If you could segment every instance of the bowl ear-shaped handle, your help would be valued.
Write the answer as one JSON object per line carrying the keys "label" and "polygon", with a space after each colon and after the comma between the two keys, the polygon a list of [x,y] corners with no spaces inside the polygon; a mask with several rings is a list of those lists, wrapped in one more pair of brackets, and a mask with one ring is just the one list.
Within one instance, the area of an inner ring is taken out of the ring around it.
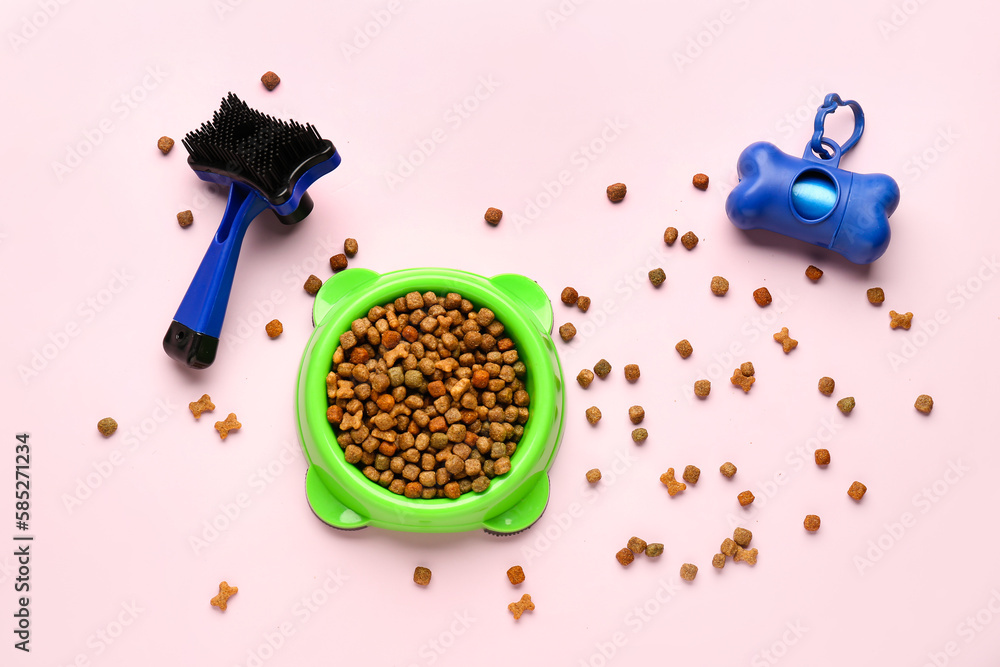
{"label": "bowl ear-shaped handle", "polygon": [[355,530],[366,527],[369,523],[370,519],[359,514],[345,505],[332,493],[328,484],[335,484],[334,480],[327,478],[329,482],[324,482],[325,473],[315,465],[310,465],[307,471],[306,480],[306,493],[309,504],[316,516],[326,523],[336,528],[347,530]]}
{"label": "bowl ear-shaped handle", "polygon": [[372,283],[378,278],[379,274],[368,269],[357,268],[343,270],[327,280],[316,295],[313,310],[313,325],[316,326],[323,321],[326,317],[340,301],[354,290],[361,289]]}
{"label": "bowl ear-shaped handle", "polygon": [[496,287],[523,304],[536,321],[543,333],[548,334],[552,332],[554,316],[550,299],[541,287],[534,281],[522,275],[510,273],[512,274],[501,274],[490,278],[490,282]]}

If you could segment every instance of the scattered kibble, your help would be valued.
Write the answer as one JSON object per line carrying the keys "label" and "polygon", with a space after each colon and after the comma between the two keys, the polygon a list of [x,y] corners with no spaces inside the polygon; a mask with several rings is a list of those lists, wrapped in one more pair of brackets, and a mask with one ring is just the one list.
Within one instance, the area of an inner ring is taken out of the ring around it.
{"label": "scattered kibble", "polygon": [[742,363],[739,370],[745,377],[750,377],[755,375],[755,369],[753,363],[748,361]]}
{"label": "scattered kibble", "polygon": [[177,213],[176,216],[177,221],[180,227],[185,228],[189,226],[193,223],[193,214],[191,210],[186,210]]}
{"label": "scattered kibble", "polygon": [[773,334],[773,339],[781,344],[784,352],[786,354],[790,353],[798,345],[798,341],[790,337],[788,328],[783,326],[780,332]]}
{"label": "scattered kibble", "polygon": [[823,276],[823,271],[817,267],[813,265],[809,265],[805,271],[806,277],[815,282],[819,280]]}
{"label": "scattered kibble", "polygon": [[238,587],[230,587],[227,582],[224,581],[219,584],[219,593],[210,600],[211,605],[218,608],[223,612],[227,610],[228,602],[229,598],[238,593]]}
{"label": "scattered kibble", "polygon": [[742,388],[745,393],[749,392],[752,386],[755,382],[755,377],[745,375],[739,368],[735,369],[731,378],[731,383]]}
{"label": "scattered kibble", "polygon": [[600,470],[596,468],[587,471],[586,476],[587,481],[592,484],[596,483],[601,480],[602,474]]}
{"label": "scattered kibble", "polygon": [[736,473],[737,469],[735,465],[730,462],[725,462],[720,468],[720,473],[726,477],[731,479]]}
{"label": "scattered kibble", "polygon": [[594,378],[594,374],[591,370],[587,369],[583,369],[578,373],[577,377],[577,381],[579,385],[585,389],[589,387],[592,382]]}
{"label": "scattered kibble", "polygon": [[867,289],[867,298],[870,303],[874,305],[881,305],[885,299],[884,290],[880,287],[875,287]]}
{"label": "scattered kibble", "polygon": [[559,334],[563,341],[569,342],[574,338],[577,332],[575,326],[571,323],[567,323],[560,326],[559,329]]}
{"label": "scattered kibble", "polygon": [[694,187],[702,191],[706,190],[709,184],[709,178],[706,174],[698,173],[693,176],[692,182]]}
{"label": "scattered kibble", "polygon": [[848,493],[849,496],[856,501],[860,501],[867,491],[867,487],[862,483],[855,480],[849,488]]}
{"label": "scattered kibble", "polygon": [[357,240],[353,238],[346,238],[344,242],[344,252],[347,257],[352,258],[358,253],[359,247]]}
{"label": "scattered kibble", "polygon": [[738,500],[741,506],[745,507],[753,503],[755,498],[753,493],[748,490],[741,492],[738,496]]}
{"label": "scattered kibble", "polygon": [[601,411],[595,406],[591,406],[585,412],[587,420],[591,425],[597,424],[600,420],[602,416]]}
{"label": "scattered kibble", "polygon": [[647,542],[635,536],[634,536],[629,539],[627,544],[627,548],[633,552],[633,554],[638,554],[642,553],[646,550],[647,546]]}
{"label": "scattered kibble", "polygon": [[645,549],[645,554],[647,557],[654,558],[661,556],[664,551],[664,545],[661,543],[648,543]]}
{"label": "scattered kibble", "polygon": [[691,345],[687,339],[683,339],[674,346],[676,350],[682,358],[686,359],[693,353],[693,349]]}
{"label": "scattered kibble", "polygon": [[594,367],[594,373],[599,377],[603,379],[607,377],[610,373],[612,369],[611,365],[607,360],[603,358],[597,362]]}
{"label": "scattered kibble", "polygon": [[280,84],[280,77],[272,71],[266,71],[261,78],[261,82],[268,91],[272,91]]}
{"label": "scattered kibble", "polygon": [[283,325],[278,319],[274,319],[266,324],[265,330],[268,336],[273,339],[279,336],[283,331]]}
{"label": "scattered kibble", "polygon": [[854,397],[845,397],[837,402],[837,406],[840,411],[845,414],[850,414],[855,407],[855,401]]}
{"label": "scattered kibble", "polygon": [[332,271],[337,272],[346,269],[348,266],[348,260],[346,254],[340,253],[330,257],[330,264]]}
{"label": "scattered kibble", "polygon": [[161,136],[157,143],[157,147],[164,155],[168,154],[171,150],[175,143],[173,139],[167,136]]}
{"label": "scattered kibble", "polygon": [[640,375],[640,370],[638,364],[627,364],[624,368],[624,373],[626,378],[630,383],[634,383],[639,379]]}
{"label": "scattered kibble", "polygon": [[648,431],[644,428],[635,428],[631,433],[631,438],[635,443],[640,444],[644,442],[648,437]]}
{"label": "scattered kibble", "polygon": [[723,277],[719,276],[714,276],[711,280],[710,287],[711,291],[717,296],[723,296],[729,291],[729,281]]}
{"label": "scattered kibble", "polygon": [[825,376],[819,379],[818,385],[818,389],[823,395],[830,396],[834,392],[835,386],[835,381],[829,377]]}
{"label": "scattered kibble", "polygon": [[420,586],[426,586],[431,582],[432,573],[430,569],[421,566],[417,566],[414,571],[413,577],[413,581]]}
{"label": "scattered kibble", "polygon": [[724,568],[726,561],[726,557],[723,553],[718,553],[713,556],[712,563],[713,567],[720,569]]}
{"label": "scattered kibble", "polygon": [[703,380],[697,380],[694,384],[694,392],[697,397],[704,398],[708,396],[711,390],[711,382],[708,380],[701,379]]}
{"label": "scattered kibble", "polygon": [[623,548],[616,553],[616,558],[620,564],[624,567],[626,567],[631,564],[634,560],[635,556],[631,550],[627,548]]}
{"label": "scattered kibble", "polygon": [[698,567],[690,563],[684,563],[680,569],[680,577],[687,581],[693,581],[696,576],[698,571]]}
{"label": "scattered kibble", "polygon": [[700,469],[693,465],[686,466],[682,475],[682,479],[689,484],[693,485],[697,483],[700,477]]}
{"label": "scattered kibble", "polygon": [[698,243],[699,239],[692,231],[687,231],[681,238],[682,245],[688,250],[692,250]]}
{"label": "scattered kibble", "polygon": [[314,275],[310,275],[304,283],[303,287],[306,292],[313,296],[317,294],[323,283],[321,279]]}
{"label": "scattered kibble", "polygon": [[734,531],[733,536],[733,541],[741,547],[748,547],[752,539],[752,532],[747,529],[738,526]]}
{"label": "scattered kibble", "polygon": [[226,439],[230,431],[241,429],[242,425],[237,419],[235,413],[230,413],[224,421],[219,421],[215,423],[215,428],[219,433],[222,440]]}
{"label": "scattered kibble", "polygon": [[525,578],[523,568],[519,565],[515,565],[507,570],[507,576],[511,584],[516,586],[524,582]]}
{"label": "scattered kibble", "polygon": [[929,414],[933,407],[933,400],[931,396],[924,394],[920,394],[916,400],[914,406],[918,411],[924,414]]}
{"label": "scattered kibble", "polygon": [[486,222],[493,226],[498,225],[502,218],[503,213],[502,210],[493,207],[489,207],[484,214],[484,218]]}
{"label": "scattered kibble", "polygon": [[663,238],[665,243],[670,246],[677,240],[678,236],[678,230],[673,227],[667,227],[664,233]]}
{"label": "scattered kibble", "polygon": [[688,487],[684,482],[678,482],[675,478],[675,473],[674,468],[668,468],[668,470],[660,476],[660,482],[667,487],[668,494],[672,497],[683,491]]}
{"label": "scattered kibble", "polygon": [[649,280],[654,287],[660,287],[665,281],[665,273],[662,268],[656,268],[649,271],[648,276]]}
{"label": "scattered kibble", "polygon": [[644,409],[638,405],[634,405],[629,408],[628,412],[630,421],[635,425],[639,424],[643,421],[645,414]]}
{"label": "scattered kibble", "polygon": [[579,310],[585,313],[588,311],[591,305],[591,298],[586,296],[579,296],[577,300],[576,304]]}
{"label": "scattered kibble", "polygon": [[913,312],[907,312],[903,314],[898,313],[894,310],[890,310],[890,327],[893,329],[902,328],[906,330],[910,329],[913,316]]}
{"label": "scattered kibble", "polygon": [[734,557],[739,547],[733,539],[729,538],[725,538],[720,547],[721,553],[725,556]]}
{"label": "scattered kibble", "polygon": [[215,405],[208,394],[203,394],[198,401],[192,402],[189,403],[189,409],[196,419],[200,419],[201,414],[204,412],[214,411]]}
{"label": "scattered kibble", "polygon": [[109,437],[118,429],[118,425],[115,419],[108,417],[100,419],[96,427],[103,437]]}
{"label": "scattered kibble", "polygon": [[560,298],[563,303],[567,305],[575,305],[579,299],[579,295],[576,289],[572,287],[566,287],[562,290]]}
{"label": "scattered kibble", "polygon": [[815,532],[819,529],[821,521],[819,516],[810,514],[805,517],[804,522],[804,526],[806,530],[811,532]]}
{"label": "scattered kibble", "polygon": [[747,549],[737,546],[737,550],[733,558],[734,562],[740,561],[745,562],[749,565],[756,565],[758,554],[758,548]]}
{"label": "scattered kibble", "polygon": [[623,183],[615,183],[607,187],[607,196],[610,201],[616,203],[622,201],[626,195],[627,191],[627,186]]}
{"label": "scattered kibble", "polygon": [[821,466],[825,466],[830,464],[831,458],[829,450],[821,448],[822,449],[816,449],[814,453],[814,457],[816,465]]}
{"label": "scattered kibble", "polygon": [[529,594],[524,594],[519,601],[508,604],[508,610],[511,611],[515,620],[519,620],[522,614],[527,611],[532,611],[536,608]]}
{"label": "scattered kibble", "polygon": [[764,307],[772,303],[772,298],[769,291],[766,287],[757,288],[753,293],[753,297],[758,306]]}

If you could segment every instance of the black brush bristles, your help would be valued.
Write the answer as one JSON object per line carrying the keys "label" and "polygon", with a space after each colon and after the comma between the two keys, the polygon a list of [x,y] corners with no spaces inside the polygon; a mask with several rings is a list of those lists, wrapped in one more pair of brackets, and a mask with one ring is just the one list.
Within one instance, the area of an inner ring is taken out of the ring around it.
{"label": "black brush bristles", "polygon": [[276,119],[251,108],[234,94],[230,93],[222,101],[220,109],[213,114],[213,119],[185,136],[183,143],[189,154],[188,164],[196,171],[208,171],[238,180],[258,190],[275,205],[284,203],[291,194],[296,179],[309,168],[333,155],[334,148],[331,142],[322,138],[313,125]]}

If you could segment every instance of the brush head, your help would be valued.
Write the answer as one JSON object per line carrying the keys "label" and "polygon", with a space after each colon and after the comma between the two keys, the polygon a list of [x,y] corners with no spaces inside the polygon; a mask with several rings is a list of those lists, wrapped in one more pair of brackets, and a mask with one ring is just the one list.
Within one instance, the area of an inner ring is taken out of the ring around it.
{"label": "brush head", "polygon": [[312,125],[276,119],[251,108],[234,94],[229,93],[211,120],[185,136],[183,143],[189,154],[188,163],[203,179],[208,175],[203,172],[216,175],[205,179],[220,182],[230,179],[238,181],[258,191],[274,207],[284,204],[293,196],[297,180],[315,166],[333,157],[337,153],[332,143],[322,138]]}

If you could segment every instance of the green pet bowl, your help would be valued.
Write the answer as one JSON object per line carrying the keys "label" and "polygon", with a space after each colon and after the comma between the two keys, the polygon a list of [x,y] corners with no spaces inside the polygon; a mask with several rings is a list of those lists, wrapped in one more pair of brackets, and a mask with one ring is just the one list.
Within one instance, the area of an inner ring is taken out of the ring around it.
{"label": "green pet bowl", "polygon": [[[349,269],[332,276],[316,294],[313,315],[315,328],[303,355],[297,383],[296,408],[300,436],[307,462],[306,495],[314,514],[333,527],[350,530],[371,526],[411,532],[456,532],[482,528],[492,534],[507,535],[527,529],[541,517],[549,497],[549,473],[562,435],[565,401],[562,371],[551,336],[554,315],[547,295],[532,279],[516,274],[504,274],[490,278],[451,269],[423,268],[381,274],[365,269]],[[412,291],[458,292],[478,307],[488,307],[505,326],[527,368],[526,385],[531,398],[528,418],[508,473],[493,478],[485,493],[466,492],[460,498],[411,499],[397,495],[364,477],[360,469],[348,463],[336,439],[337,431],[327,420],[326,381],[340,334],[348,330],[353,320],[365,316],[372,306],[383,305]]]}

